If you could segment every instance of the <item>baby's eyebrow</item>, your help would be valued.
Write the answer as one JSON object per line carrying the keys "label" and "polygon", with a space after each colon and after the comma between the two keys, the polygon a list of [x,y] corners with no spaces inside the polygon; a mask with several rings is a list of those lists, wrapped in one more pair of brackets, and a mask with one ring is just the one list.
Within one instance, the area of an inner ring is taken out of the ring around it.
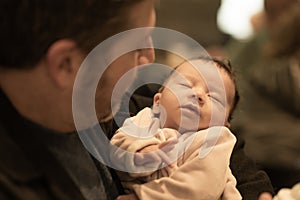
{"label": "baby's eyebrow", "polygon": [[188,81],[192,82],[193,83],[194,83],[198,80],[195,76],[188,74],[183,74],[185,79]]}

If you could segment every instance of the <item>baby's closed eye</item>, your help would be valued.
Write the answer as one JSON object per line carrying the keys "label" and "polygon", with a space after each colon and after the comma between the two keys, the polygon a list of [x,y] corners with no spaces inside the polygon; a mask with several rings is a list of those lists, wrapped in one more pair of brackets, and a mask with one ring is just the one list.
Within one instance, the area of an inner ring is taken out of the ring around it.
{"label": "baby's closed eye", "polygon": [[219,103],[223,106],[225,106],[225,98],[219,97],[221,96],[215,93],[211,93],[208,95],[211,99],[212,100]]}

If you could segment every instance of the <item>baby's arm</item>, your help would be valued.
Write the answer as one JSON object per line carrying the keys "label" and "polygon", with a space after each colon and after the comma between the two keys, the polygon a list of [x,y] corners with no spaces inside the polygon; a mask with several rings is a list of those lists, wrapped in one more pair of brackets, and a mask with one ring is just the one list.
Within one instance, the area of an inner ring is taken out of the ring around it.
{"label": "baby's arm", "polygon": [[222,200],[226,200],[239,199],[241,197],[239,192],[238,191],[236,187],[237,183],[237,182],[231,171],[229,167],[228,166],[227,175],[227,180],[225,188],[222,196]]}
{"label": "baby's arm", "polygon": [[[199,144],[203,144],[204,140],[206,144],[211,144],[211,141],[204,139],[208,131],[206,130],[197,133],[193,143],[178,161],[179,168],[168,177],[164,177],[144,184],[139,185],[137,184],[133,186],[134,191],[139,199],[147,200],[148,199],[186,199],[197,200],[220,199],[226,186],[227,178],[227,172],[229,165],[229,160],[235,141],[234,137],[227,128],[223,128],[221,134],[213,148],[208,155],[202,158],[199,157]],[[237,190],[234,191],[238,193],[233,200],[241,199],[241,198]]]}
{"label": "baby's arm", "polygon": [[170,163],[169,157],[167,156],[167,152],[174,148],[177,141],[177,131],[167,129],[169,130],[163,130],[158,133],[154,136],[145,139],[132,136],[125,133],[120,130],[118,130],[111,140],[112,144],[118,146],[111,153],[110,157],[112,162],[121,170],[119,171],[125,171],[129,172],[132,177],[142,177],[147,176],[153,173],[160,166],[162,162],[166,163]]}
{"label": "baby's arm", "polygon": [[139,165],[140,166],[148,163],[155,162],[162,163],[171,164],[171,161],[168,156],[167,153],[174,149],[175,145],[178,141],[176,138],[175,139],[171,139],[163,142],[159,144],[150,145],[143,148],[137,152],[134,156],[134,161],[135,165]]}

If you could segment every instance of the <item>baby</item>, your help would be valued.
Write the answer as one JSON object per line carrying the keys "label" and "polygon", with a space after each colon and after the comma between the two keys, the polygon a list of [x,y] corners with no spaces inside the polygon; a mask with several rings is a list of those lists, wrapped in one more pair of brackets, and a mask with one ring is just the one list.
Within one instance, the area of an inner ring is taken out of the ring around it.
{"label": "baby", "polygon": [[[217,59],[205,58],[199,58],[181,63],[171,74],[164,85],[154,97],[153,109],[145,108],[135,116],[126,120],[122,126],[111,139],[111,143],[119,147],[116,151],[111,153],[111,160],[122,163],[127,172],[117,172],[126,191],[133,194],[121,196],[117,199],[223,199],[234,200],[242,198],[235,186],[236,181],[229,167],[229,161],[236,139],[229,129],[231,116],[239,100],[239,96],[236,87],[235,78],[229,63],[225,63]],[[123,151],[131,152],[130,156]]]}

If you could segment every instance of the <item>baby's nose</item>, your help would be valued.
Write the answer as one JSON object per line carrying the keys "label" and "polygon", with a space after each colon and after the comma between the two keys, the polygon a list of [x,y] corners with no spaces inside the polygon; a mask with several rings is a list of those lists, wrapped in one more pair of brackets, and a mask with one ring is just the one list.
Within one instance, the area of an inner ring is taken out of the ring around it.
{"label": "baby's nose", "polygon": [[201,89],[196,89],[194,92],[194,94],[197,99],[200,103],[204,103],[206,98],[206,93],[203,89],[199,88]]}

